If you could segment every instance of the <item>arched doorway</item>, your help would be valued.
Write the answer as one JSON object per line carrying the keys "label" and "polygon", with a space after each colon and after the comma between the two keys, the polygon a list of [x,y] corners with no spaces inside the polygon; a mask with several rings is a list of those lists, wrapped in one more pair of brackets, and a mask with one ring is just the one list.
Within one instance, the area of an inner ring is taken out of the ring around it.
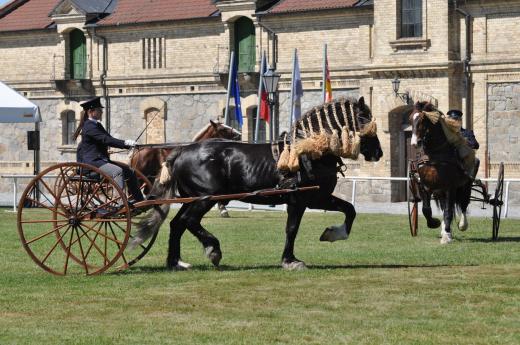
{"label": "arched doorway", "polygon": [[158,109],[153,107],[145,110],[144,117],[146,126],[145,137],[145,143],[148,144],[165,143],[165,135],[164,118],[162,112]]}
{"label": "arched doorway", "polygon": [[246,17],[242,17],[234,22],[234,34],[235,40],[234,49],[238,64],[238,72],[253,72],[255,67],[256,49],[255,27],[254,26],[253,21]]}
{"label": "arched doorway", "polygon": [[[389,124],[390,138],[391,156],[390,160],[391,164],[391,177],[405,177],[407,173],[408,160],[415,159],[416,152],[410,144],[412,132],[412,129],[409,120],[409,116],[413,109],[413,105],[404,105],[393,109],[389,114]],[[406,181],[394,181],[391,186],[391,202],[399,202],[406,201]]]}
{"label": "arched doorway", "polygon": [[84,33],[78,29],[74,29],[69,33],[70,50],[69,54],[70,58],[70,75],[71,79],[85,79],[86,73],[86,67],[87,63],[86,58],[86,39]]}

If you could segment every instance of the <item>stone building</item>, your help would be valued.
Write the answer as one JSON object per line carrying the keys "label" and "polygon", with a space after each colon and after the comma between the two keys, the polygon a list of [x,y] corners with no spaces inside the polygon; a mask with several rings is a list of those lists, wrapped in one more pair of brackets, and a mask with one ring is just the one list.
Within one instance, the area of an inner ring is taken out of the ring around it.
{"label": "stone building", "polygon": [[[498,162],[506,162],[507,177],[519,176],[520,148],[518,129],[520,125],[520,5],[520,0],[315,0],[13,0],[0,10],[0,79],[39,105],[44,122],[40,126],[42,141],[40,154],[43,167],[57,162],[75,160],[75,144],[70,137],[81,115],[78,101],[96,95],[101,96],[106,107],[105,126],[115,137],[136,139],[150,121],[139,143],[186,142],[211,119],[223,119],[230,51],[238,57],[244,125],[243,140],[252,140],[257,106],[257,89],[262,52],[266,52],[270,62],[282,76],[278,103],[280,131],[287,129],[293,51],[297,48],[304,89],[303,111],[321,103],[322,62],[323,46],[327,44],[333,96],[365,97],[377,119],[384,156],[378,163],[349,162],[349,175],[405,176],[410,133],[407,119],[411,107],[409,103],[419,100],[431,100],[443,111],[453,108],[463,109],[465,126],[474,130],[480,142],[481,176],[495,176]],[[32,173],[33,155],[26,148],[28,125],[0,124],[0,173]],[[401,183],[366,183],[367,194],[373,199],[399,201],[405,198],[405,186]],[[8,181],[0,179],[0,200],[10,200],[10,186]],[[339,192],[348,196],[348,184],[340,183]],[[392,81],[397,78],[400,82],[398,94],[392,88]],[[266,124],[261,121],[261,132],[265,134]]]}

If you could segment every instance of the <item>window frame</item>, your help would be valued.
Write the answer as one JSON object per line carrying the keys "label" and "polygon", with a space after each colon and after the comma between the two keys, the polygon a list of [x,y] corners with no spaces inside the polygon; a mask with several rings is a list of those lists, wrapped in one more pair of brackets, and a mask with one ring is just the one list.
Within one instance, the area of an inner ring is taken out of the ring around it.
{"label": "window frame", "polygon": [[[75,142],[72,137],[76,129],[76,114],[74,110],[69,110],[62,111],[61,115],[62,129],[62,133],[61,146],[74,146]],[[69,127],[73,124],[72,128]]]}
{"label": "window frame", "polygon": [[[398,3],[400,4],[399,11],[399,38],[408,39],[415,39],[422,38],[424,33],[423,2],[422,0],[402,0]],[[411,23],[404,23],[404,19],[406,16],[405,10],[409,17],[415,17],[415,22],[411,19]],[[406,9],[405,3],[410,6]],[[405,31],[405,25],[408,26]],[[411,4],[413,1],[414,5]]]}

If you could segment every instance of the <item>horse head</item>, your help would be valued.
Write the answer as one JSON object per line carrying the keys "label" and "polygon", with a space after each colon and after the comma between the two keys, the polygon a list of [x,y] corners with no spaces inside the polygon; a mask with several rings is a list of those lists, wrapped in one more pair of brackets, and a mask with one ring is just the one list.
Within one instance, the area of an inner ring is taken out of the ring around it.
{"label": "horse head", "polygon": [[360,153],[364,156],[366,161],[376,162],[384,155],[378,138],[377,133],[370,108],[365,104],[364,97],[360,97],[358,101],[353,102],[353,106],[354,116],[356,116],[360,131]]}
{"label": "horse head", "polygon": [[213,131],[212,138],[220,138],[234,140],[240,140],[241,138],[241,133],[232,127],[221,123],[210,120],[211,128]]}
{"label": "horse head", "polygon": [[413,110],[410,116],[410,120],[412,125],[412,132],[411,145],[414,147],[423,146],[426,150],[429,147],[433,148],[446,142],[446,138],[439,123],[439,118],[441,114],[430,102],[416,102]]}

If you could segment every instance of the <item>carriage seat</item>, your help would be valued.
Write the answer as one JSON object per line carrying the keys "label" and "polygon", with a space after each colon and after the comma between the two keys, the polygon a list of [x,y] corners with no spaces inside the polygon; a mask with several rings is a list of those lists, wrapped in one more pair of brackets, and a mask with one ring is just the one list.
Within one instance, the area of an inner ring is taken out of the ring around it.
{"label": "carriage seat", "polygon": [[101,175],[97,172],[88,169],[84,169],[78,168],[76,171],[76,175],[72,176],[70,179],[74,181],[78,181],[81,177],[84,181],[96,182],[99,182],[101,179]]}

